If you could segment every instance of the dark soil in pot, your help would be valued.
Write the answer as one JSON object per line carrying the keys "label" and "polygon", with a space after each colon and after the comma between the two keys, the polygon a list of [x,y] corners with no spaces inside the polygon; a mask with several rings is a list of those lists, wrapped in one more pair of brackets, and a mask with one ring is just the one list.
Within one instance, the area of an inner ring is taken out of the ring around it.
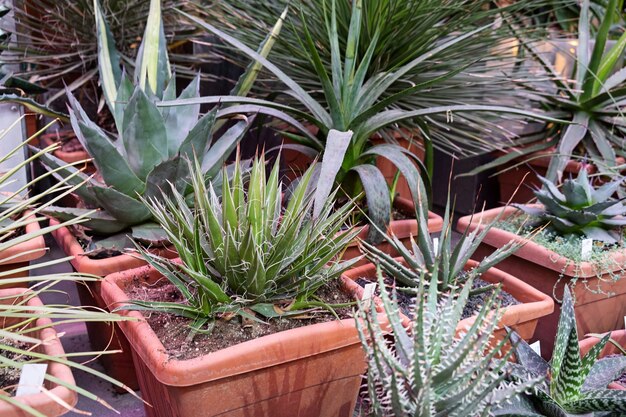
{"label": "dark soil in pot", "polygon": [[[20,369],[7,366],[2,366],[0,369],[0,390],[11,396],[14,395],[18,385],[21,373]],[[31,359],[20,354],[5,350],[0,348],[0,355],[7,359],[19,362]],[[27,350],[29,346],[24,343],[20,343],[13,340],[4,339],[0,339],[0,344],[9,346],[24,350]]]}
{"label": "dark soil in pot", "polygon": [[[190,339],[190,328],[192,320],[172,314],[156,312],[143,312],[146,319],[157,336],[166,348],[168,354],[172,359],[183,360],[190,359],[226,348],[254,339],[271,334],[308,325],[336,320],[336,317],[327,310],[321,309],[290,318],[265,320],[264,323],[251,320],[243,320],[241,316],[223,317],[214,322],[209,332],[198,332]],[[137,278],[136,284],[125,289],[131,299],[146,301],[175,302],[182,303],[184,299],[176,287],[165,280],[161,280],[154,286],[141,285]],[[318,290],[315,295],[328,304],[340,304],[353,303],[352,299],[341,290],[340,280],[335,279]],[[342,319],[352,317],[352,307],[334,308],[335,313]]]}

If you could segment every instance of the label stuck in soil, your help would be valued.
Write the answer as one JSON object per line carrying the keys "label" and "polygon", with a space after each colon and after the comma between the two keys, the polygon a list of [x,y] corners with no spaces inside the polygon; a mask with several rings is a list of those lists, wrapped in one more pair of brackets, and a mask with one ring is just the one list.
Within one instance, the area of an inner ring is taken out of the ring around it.
{"label": "label stuck in soil", "polygon": [[584,260],[589,260],[591,256],[592,252],[593,244],[593,239],[584,239],[582,240],[581,253],[581,258]]}
{"label": "label stuck in soil", "polygon": [[48,364],[23,364],[19,382],[16,392],[16,396],[32,395],[40,392],[43,385],[47,369]]}
{"label": "label stuck in soil", "polygon": [[377,283],[369,283],[364,286],[363,297],[362,295],[362,300],[368,300],[372,298],[375,292]]}

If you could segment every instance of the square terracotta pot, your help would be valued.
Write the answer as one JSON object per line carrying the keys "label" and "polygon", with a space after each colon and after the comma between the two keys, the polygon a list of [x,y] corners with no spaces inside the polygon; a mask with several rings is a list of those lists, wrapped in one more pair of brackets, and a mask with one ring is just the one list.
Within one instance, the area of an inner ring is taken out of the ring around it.
{"label": "square terracotta pot", "polygon": [[[496,333],[496,340],[502,340],[505,334],[504,326],[512,328],[525,340],[530,340],[533,336],[539,320],[553,312],[555,304],[551,298],[513,276],[495,268],[491,268],[479,277],[490,284],[502,284],[502,289],[517,299],[521,304],[509,306],[503,309]],[[361,278],[375,281],[377,265],[369,263],[360,267],[351,269],[343,274],[344,278],[354,280]],[[469,329],[475,320],[475,316],[462,320],[457,327],[457,331]],[[403,314],[402,318],[404,327],[411,327],[411,320]],[[477,266],[478,262],[471,260],[466,265],[465,269],[469,270]],[[397,261],[404,263],[404,259],[398,256]]]}
{"label": "square terracotta pot", "polygon": [[[43,392],[14,398],[47,416],[53,417],[65,414],[68,410]],[[51,327],[47,327],[38,331],[37,338],[48,340],[50,342],[38,347],[36,351],[57,357],[63,357],[65,353],[61,341],[57,338],[56,331]],[[75,405],[77,401],[77,393],[63,386],[46,381],[44,386],[53,395],[59,398],[71,406]],[[46,373],[68,384],[75,385],[74,379],[71,370],[68,366],[54,362],[50,362]],[[0,289],[0,303],[7,305],[13,304],[23,300],[28,290],[21,288],[13,289]],[[0,400],[0,417],[31,417],[31,415],[11,404]],[[50,326],[52,322],[49,318],[42,317],[36,320],[35,326]],[[42,307],[41,301],[37,296],[28,300],[26,306]],[[7,318],[1,318],[0,323],[0,328],[5,328],[17,323]]]}
{"label": "square terracotta pot", "polygon": [[[248,416],[263,417],[351,417],[365,368],[365,359],[353,318],[310,325],[265,336],[189,360],[174,360],[167,355],[164,347],[142,315],[135,311],[124,311],[140,320],[119,323],[132,347],[143,397],[153,407],[145,406],[148,417],[241,417]],[[102,295],[110,307],[120,306],[129,298],[124,289],[137,280],[150,285],[163,277],[151,266],[109,275],[102,284]],[[343,280],[344,290],[356,298],[362,297],[362,288],[349,280]]]}
{"label": "square terracotta pot", "polygon": [[[623,326],[626,309],[626,282],[621,275],[626,263],[626,250],[618,251],[610,260],[610,268],[598,271],[593,263],[585,262],[575,265],[573,261],[559,255],[534,242],[502,229],[492,228],[475,254],[473,259],[481,259],[512,240],[525,243],[517,252],[497,265],[497,268],[517,277],[556,300],[555,312],[539,321],[535,339],[541,341],[542,353],[545,357],[552,352],[561,309],[560,305],[565,285],[569,285],[575,300],[575,310],[578,334],[581,338],[588,333],[604,333]],[[504,220],[519,212],[514,206],[489,210],[459,219],[457,231],[482,229],[489,223],[497,219]],[[615,294],[610,297],[605,294]]]}

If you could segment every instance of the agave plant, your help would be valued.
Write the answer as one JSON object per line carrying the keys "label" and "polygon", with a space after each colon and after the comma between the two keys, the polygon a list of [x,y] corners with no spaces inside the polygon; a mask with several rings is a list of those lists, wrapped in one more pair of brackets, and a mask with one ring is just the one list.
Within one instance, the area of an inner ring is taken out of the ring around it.
{"label": "agave plant", "polygon": [[504,406],[495,414],[499,416],[529,416],[566,417],[574,415],[617,416],[626,412],[626,392],[607,389],[608,384],[617,379],[626,369],[626,357],[622,356],[606,358],[597,360],[598,356],[610,338],[610,334],[606,335],[581,359],[572,296],[566,285],[552,360],[547,362],[513,331],[510,337],[515,346],[516,363],[510,363],[511,378],[520,382],[545,376],[545,382],[535,386],[529,396],[521,396],[513,406]]}
{"label": "agave plant", "polygon": [[357,231],[340,232],[349,216],[353,205],[348,204],[336,209],[332,198],[316,218],[311,217],[312,203],[311,185],[312,170],[308,171],[292,191],[288,202],[283,205],[283,191],[276,163],[267,179],[265,172],[265,160],[261,158],[253,161],[246,190],[241,164],[235,163],[232,179],[224,182],[220,201],[211,182],[207,187],[199,162],[191,166],[195,209],[189,209],[183,195],[172,187],[170,196],[164,195],[162,199],[150,198],[146,202],[154,217],[164,230],[180,257],[181,263],[160,257],[140,249],[145,259],[174,284],[185,298],[185,303],[133,301],[130,308],[154,310],[177,314],[194,320],[193,328],[198,328],[215,319],[217,314],[226,312],[245,315],[247,310],[265,318],[288,317],[301,314],[307,310],[329,306],[315,297],[315,293],[321,286],[336,278],[356,261],[341,262],[336,260],[355,236]]}
{"label": "agave plant", "polygon": [[624,156],[623,143],[626,132],[625,122],[621,104],[626,96],[626,71],[621,60],[626,43],[626,32],[621,28],[621,35],[609,49],[607,42],[613,20],[619,12],[617,8],[619,0],[608,0],[595,37],[591,37],[591,23],[592,17],[590,0],[583,0],[579,6],[578,39],[571,42],[571,49],[576,47],[574,73],[563,75],[540,53],[536,49],[532,42],[523,42],[529,52],[544,69],[548,79],[553,83],[547,89],[544,81],[538,84],[531,81],[525,83],[539,104],[566,122],[547,125],[545,134],[537,136],[539,142],[528,141],[529,146],[513,156],[525,155],[536,150],[538,146],[544,148],[556,146],[555,156],[551,159],[546,177],[551,181],[561,181],[566,164],[572,157],[577,148],[582,147],[589,157],[596,161],[601,171],[610,175],[612,170],[617,164],[617,156]]}
{"label": "agave plant", "polygon": [[[38,268],[47,267],[68,261],[69,257],[52,260],[44,263],[27,266],[11,266],[11,257],[2,257],[3,267],[0,273],[0,278],[5,288],[33,281],[31,288],[19,302],[9,302],[5,296],[0,297],[0,316],[2,320],[0,327],[0,370],[5,371],[9,369],[20,370],[26,363],[58,363],[86,372],[126,390],[136,397],[134,392],[117,381],[102,373],[83,364],[70,360],[77,356],[106,354],[108,352],[89,352],[69,353],[62,356],[52,356],[41,352],[36,348],[50,342],[37,337],[38,331],[54,326],[81,321],[103,321],[112,322],[129,319],[113,314],[91,311],[76,306],[58,305],[32,306],[26,304],[29,300],[48,291],[54,291],[53,286],[62,281],[97,281],[97,277],[74,274],[42,274]],[[29,190],[38,182],[55,173],[48,172],[15,189],[14,179],[17,172],[42,156],[53,151],[55,147],[51,146],[31,156],[0,175],[0,254],[22,243],[44,235],[61,227],[77,224],[85,219],[78,217],[67,222],[42,228],[32,232],[24,231],[28,224],[44,220],[41,214],[48,207],[75,190],[79,185],[70,186],[71,177],[57,183],[39,194],[29,194]],[[69,389],[103,405],[110,409],[114,408],[91,391],[73,384],[57,380],[54,376],[46,374],[45,380],[55,384],[62,384]],[[7,133],[22,122],[18,119],[14,124],[5,128],[0,136],[0,163],[6,162],[16,153],[24,151],[25,143],[12,148],[2,145]],[[19,399],[9,394],[4,385],[0,391],[0,401],[9,403],[29,414],[40,417],[44,415]],[[52,318],[55,322],[38,327],[32,326],[40,318]],[[24,212],[27,208],[30,212],[29,217],[24,217]],[[72,409],[71,405],[62,403],[68,410]],[[45,197],[51,198],[48,202],[42,203]],[[73,165],[77,165],[85,161],[78,161]],[[50,126],[45,126],[39,133]]]}
{"label": "agave plant", "polygon": [[[187,182],[189,175],[186,159],[200,158],[203,175],[209,179],[219,174],[222,165],[247,130],[250,121],[246,118],[235,123],[218,138],[211,137],[220,125],[216,121],[217,113],[216,109],[200,117],[200,105],[190,105],[173,108],[160,108],[155,105],[156,100],[176,98],[176,79],[171,73],[159,3],[153,1],[147,27],[136,63],[133,81],[120,68],[120,55],[113,43],[111,33],[96,0],[96,27],[100,36],[99,59],[103,93],[117,127],[117,137],[113,138],[95,123],[89,119],[78,101],[68,92],[72,127],[79,140],[90,155],[101,176],[101,181],[77,173],[77,177],[89,184],[78,189],[77,193],[88,206],[98,208],[83,225],[96,234],[109,235],[131,228],[133,236],[150,242],[161,241],[164,237],[151,221],[152,216],[149,209],[140,201],[139,197],[149,198],[158,197],[163,189],[168,189],[171,182],[180,193],[187,194],[192,191]],[[57,207],[48,209],[47,213],[61,219],[68,219],[83,214],[90,209]],[[179,94],[179,99],[199,97],[199,77],[197,77]],[[59,167],[63,163],[49,154],[43,160],[49,167]],[[75,174],[74,169],[66,169],[63,174]],[[115,244],[117,239],[107,239]]]}
{"label": "agave plant", "polygon": [[545,224],[558,233],[564,235],[584,235],[592,239],[612,244],[622,241],[621,227],[626,225],[626,207],[622,200],[617,200],[612,197],[624,181],[623,177],[595,189],[588,177],[587,170],[582,167],[576,179],[566,179],[560,189],[552,182],[545,178],[538,176],[544,187],[535,191],[536,199],[544,206],[541,208],[522,205],[514,205],[527,214],[537,218],[539,223]]}
{"label": "agave plant", "polygon": [[[389,276],[394,278],[398,285],[413,288],[419,287],[424,276],[435,278],[440,292],[447,292],[453,287],[464,286],[468,279],[477,277],[509,256],[523,245],[519,243],[511,242],[500,247],[490,255],[482,259],[477,266],[464,274],[465,265],[472,257],[493,225],[497,220],[485,226],[481,232],[479,228],[472,232],[466,230],[454,244],[452,239],[453,223],[450,214],[450,202],[446,205],[441,236],[434,239],[430,234],[427,226],[428,212],[428,204],[426,200],[423,183],[418,177],[419,186],[418,197],[420,204],[416,205],[416,217],[418,221],[417,241],[411,236],[411,249],[407,248],[404,243],[394,235],[385,235],[385,238],[400,257],[395,258],[373,245],[365,241],[360,241],[361,249],[369,261],[377,265]],[[492,285],[478,289],[474,289],[469,292],[472,295],[492,289]]]}
{"label": "agave plant", "polygon": [[[322,14],[322,23],[310,27],[303,16],[298,20],[297,39],[298,47],[306,58],[302,63],[313,69],[308,79],[319,85],[319,89],[309,92],[309,84],[289,74],[276,63],[267,59],[234,37],[206,22],[183,12],[186,17],[220,38],[234,50],[258,62],[286,88],[279,95],[289,97],[298,104],[284,103],[278,99],[274,101],[236,97],[204,97],[200,99],[176,100],[159,104],[166,107],[203,103],[239,103],[225,109],[225,113],[249,112],[266,114],[288,122],[298,130],[298,135],[290,135],[302,144],[298,148],[312,156],[323,154],[315,200],[315,214],[320,211],[333,187],[338,185],[351,198],[356,198],[364,193],[370,222],[377,226],[370,228],[369,240],[378,241],[382,238],[378,230],[384,230],[391,219],[391,203],[393,194],[375,163],[376,157],[383,157],[392,162],[406,179],[419,176],[418,165],[426,177],[433,166],[422,167],[418,158],[397,144],[374,145],[370,139],[373,134],[403,121],[415,121],[428,145],[427,154],[433,154],[428,126],[440,126],[433,118],[481,112],[502,112],[524,117],[534,115],[521,109],[495,105],[454,103],[444,100],[433,106],[416,105],[406,111],[400,104],[401,99],[413,97],[435,87],[439,81],[454,77],[470,64],[459,64],[452,69],[437,71],[416,84],[406,80],[407,74],[420,72],[421,66],[433,61],[443,62],[447,52],[458,51],[469,38],[489,37],[490,24],[460,34],[422,39],[427,45],[395,66],[383,69],[379,69],[375,53],[388,45],[379,41],[383,35],[385,18],[366,31],[368,7],[379,3],[357,0],[346,2],[331,0],[316,12]],[[452,23],[438,25],[437,19],[447,20],[436,13],[448,9],[428,6],[429,11],[437,14],[428,25],[454,27]],[[319,130],[316,136],[294,118],[306,122]],[[344,38],[339,30],[345,26],[350,28]],[[320,55],[320,49],[330,55],[325,58]],[[364,51],[357,50],[358,45],[365,47]],[[329,49],[318,47],[327,44]],[[388,8],[395,7],[385,2]]]}
{"label": "agave plant", "polygon": [[[0,46],[2,52],[2,62],[12,65],[20,65],[16,75],[36,82],[44,83],[57,92],[48,98],[48,104],[65,94],[64,85],[72,92],[82,89],[87,93],[81,97],[97,104],[102,97],[98,88],[98,51],[101,40],[94,29],[95,17],[101,12],[111,23],[112,43],[119,51],[130,73],[134,70],[133,62],[138,52],[137,41],[144,32],[152,1],[136,0],[104,0],[101,6],[94,0],[64,0],[51,3],[45,0],[20,0],[13,3],[10,14],[0,17],[0,29],[8,40]],[[164,27],[171,48],[185,43],[192,28],[182,22],[173,10],[180,2],[163,0]],[[195,75],[192,67],[201,60],[191,55],[172,54],[177,73],[191,76]],[[203,62],[208,58],[202,57]]]}
{"label": "agave plant", "polygon": [[[490,346],[497,323],[498,303],[495,298],[497,291],[486,301],[473,324],[465,333],[457,334],[456,326],[461,319],[462,310],[469,296],[472,277],[463,289],[454,288],[444,296],[438,292],[436,278],[424,277],[418,286],[414,317],[410,330],[402,326],[396,298],[383,291],[381,295],[384,312],[389,321],[389,328],[380,325],[376,319],[378,314],[374,301],[368,306],[361,306],[356,323],[368,363],[367,384],[372,415],[382,417],[403,416],[489,416],[497,405],[506,402],[543,381],[544,376],[532,377],[518,383],[509,383],[505,381],[507,362],[511,352],[499,356],[508,338],[496,344],[495,349]],[[383,285],[382,277],[379,273],[379,282]]]}

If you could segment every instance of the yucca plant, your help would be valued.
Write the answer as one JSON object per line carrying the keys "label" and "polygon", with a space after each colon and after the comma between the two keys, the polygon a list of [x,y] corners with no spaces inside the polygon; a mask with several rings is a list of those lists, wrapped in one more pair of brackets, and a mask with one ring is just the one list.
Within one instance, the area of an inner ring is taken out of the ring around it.
{"label": "yucca plant", "polygon": [[[232,152],[248,128],[250,119],[239,120],[217,137],[213,137],[222,124],[216,121],[218,114],[216,109],[200,117],[200,104],[171,108],[156,107],[155,101],[175,98],[177,92],[176,79],[170,67],[159,0],[152,0],[146,29],[135,66],[133,81],[122,71],[120,55],[114,45],[111,33],[97,0],[95,25],[99,35],[99,65],[103,94],[115,121],[118,134],[114,138],[88,118],[79,102],[68,92],[72,127],[79,140],[90,155],[102,178],[102,182],[78,175],[89,184],[78,189],[77,193],[88,206],[101,209],[88,216],[89,220],[83,224],[95,234],[107,236],[118,233],[119,238],[109,238],[104,241],[108,246],[125,247],[127,243],[125,230],[130,229],[132,235],[150,243],[161,242],[165,237],[153,223],[150,211],[140,202],[139,197],[152,198],[160,195],[162,189],[169,189],[169,182],[181,193],[188,194],[192,191],[188,183],[189,174],[186,159],[200,158],[202,171],[207,180],[219,174],[223,163]],[[67,219],[84,214],[89,209],[56,207],[48,209],[47,213],[61,219]],[[199,77],[196,77],[179,95],[178,99],[195,98],[199,96]],[[63,162],[47,154],[43,160],[49,167],[59,167]],[[63,173],[73,173],[72,168]]]}
{"label": "yucca plant", "polygon": [[[430,234],[427,226],[428,212],[428,206],[422,181],[418,178],[419,187],[418,192],[418,200],[420,204],[416,205],[416,217],[418,221],[417,239],[411,237],[411,248],[409,249],[394,235],[384,235],[387,241],[396,252],[400,254],[400,259],[392,257],[377,247],[365,241],[360,241],[361,249],[367,259],[381,268],[384,273],[395,279],[398,286],[402,287],[415,288],[419,287],[424,276],[435,277],[440,292],[447,292],[453,287],[463,286],[471,278],[476,278],[509,256],[523,245],[519,243],[511,242],[499,248],[490,255],[482,259],[478,265],[465,273],[464,269],[467,263],[472,257],[495,222],[470,232],[467,230],[453,243],[453,225],[450,200],[446,206],[443,222],[442,232],[439,238],[433,238]],[[492,289],[492,285],[470,291],[472,295]]]}
{"label": "yucca plant", "polygon": [[606,335],[581,359],[572,295],[566,285],[556,339],[551,361],[547,362],[513,331],[510,337],[515,346],[515,356],[518,363],[510,363],[510,378],[516,382],[545,377],[545,382],[535,386],[529,396],[521,396],[513,406],[504,406],[495,414],[499,416],[529,416],[566,417],[574,415],[611,416],[623,415],[626,411],[626,391],[607,389],[608,384],[617,379],[626,369],[626,357],[622,356],[606,358],[597,360],[598,356],[610,338],[610,334]]}
{"label": "yucca plant", "polygon": [[[387,417],[422,416],[461,416],[465,417],[490,416],[497,405],[506,402],[543,381],[543,376],[529,378],[519,383],[509,383],[505,382],[507,361],[511,354],[502,352],[508,338],[491,347],[494,332],[496,328],[499,305],[496,299],[497,291],[485,302],[471,327],[465,332],[458,334],[456,328],[461,318],[463,307],[469,296],[472,278],[462,289],[455,287],[448,293],[439,293],[436,278],[423,276],[418,287],[414,315],[410,329],[403,327],[395,294],[389,295],[387,291],[382,291],[381,296],[385,314],[389,321],[388,328],[377,321],[378,313],[374,302],[361,306],[356,323],[368,363],[367,381],[369,410],[373,416]],[[385,284],[379,272],[380,286]]]}
{"label": "yucca plant", "polygon": [[[207,97],[166,102],[159,104],[166,107],[203,103],[239,103],[227,109],[229,113],[245,112],[262,113],[285,121],[298,129],[298,135],[289,135],[302,145],[298,148],[312,155],[323,154],[315,200],[315,212],[319,212],[333,186],[339,186],[353,200],[364,193],[370,222],[378,226],[370,228],[370,240],[376,242],[381,240],[378,230],[384,230],[390,221],[393,193],[375,163],[377,157],[386,158],[394,164],[406,179],[419,176],[418,166],[426,177],[432,172],[432,163],[423,168],[418,158],[397,144],[374,145],[370,139],[373,134],[404,121],[415,121],[428,146],[427,154],[432,155],[430,127],[441,125],[433,118],[481,112],[502,113],[533,118],[533,113],[517,108],[443,100],[433,105],[417,104],[409,108],[400,106],[401,100],[428,93],[443,80],[450,79],[468,67],[469,61],[447,69],[438,69],[417,83],[407,80],[407,74],[418,72],[430,63],[445,61],[446,52],[458,51],[469,38],[489,37],[490,23],[474,28],[466,33],[448,34],[434,33],[431,38],[421,38],[426,45],[417,52],[407,49],[412,54],[390,68],[380,69],[374,53],[388,44],[380,42],[383,35],[385,18],[366,30],[368,7],[379,3],[356,0],[347,2],[330,0],[317,10],[323,20],[317,25],[310,27],[305,16],[299,17],[296,42],[304,57],[302,64],[312,69],[308,78],[320,88],[310,91],[310,83],[291,75],[279,65],[283,61],[267,59],[236,38],[208,23],[186,13],[182,13],[201,27],[219,37],[235,51],[256,61],[272,74],[280,84],[274,87],[276,101],[235,97]],[[454,27],[453,23],[439,13],[447,7],[432,7],[431,3],[426,9],[435,14],[432,20],[421,14],[432,25],[439,27]],[[315,136],[295,118],[319,129]],[[402,6],[385,2],[383,9]],[[298,6],[293,13],[284,12],[281,17],[297,15]],[[283,96],[292,98],[287,104],[280,100]],[[320,56],[320,50],[327,53],[327,57]],[[349,27],[346,35],[344,26]]]}
{"label": "yucca plant", "polygon": [[[68,261],[66,257],[24,267],[5,267],[0,273],[0,279],[4,288],[27,282],[33,282],[31,290],[18,302],[3,298],[0,303],[0,319],[3,323],[0,329],[0,370],[14,369],[18,371],[27,363],[57,362],[91,374],[126,390],[136,397],[133,391],[108,376],[81,363],[71,361],[73,357],[104,354],[108,352],[90,352],[68,353],[63,356],[52,356],[37,352],[35,348],[49,342],[37,337],[38,332],[44,328],[31,325],[40,318],[55,319],[54,323],[45,327],[81,321],[106,321],[111,322],[129,319],[117,315],[84,309],[79,307],[63,305],[27,306],[28,300],[49,291],[60,281],[97,281],[97,277],[74,274],[42,274],[40,269]],[[39,194],[32,195],[28,192],[37,182],[55,173],[50,172],[32,180],[14,191],[8,191],[8,186],[12,184],[16,173],[45,154],[56,149],[52,146],[33,155],[0,175],[0,251],[4,251],[17,245],[48,233],[61,227],[77,224],[86,219],[79,217],[67,222],[42,228],[34,232],[24,232],[23,229],[30,223],[45,220],[40,214],[49,206],[75,190],[79,185],[69,186],[73,178],[66,178]],[[50,374],[44,378],[51,383],[60,384],[110,409],[112,406],[87,389],[58,380]],[[40,417],[44,415],[8,393],[11,387],[3,386],[0,392],[0,401],[7,402],[36,417]],[[8,132],[22,122],[18,119],[12,126],[8,126],[0,137],[0,163],[5,162],[15,154],[24,151],[25,143],[10,149],[3,147],[2,142]],[[2,263],[10,263],[12,257],[4,257]],[[28,217],[23,216],[25,209],[32,210]],[[42,203],[44,197],[50,197],[50,201]],[[69,404],[61,404],[71,410]],[[73,165],[79,165],[82,161],[78,161]],[[20,276],[7,278],[14,275]]]}
{"label": "yucca plant", "polygon": [[623,241],[622,227],[626,225],[626,207],[621,199],[617,200],[613,196],[624,181],[624,178],[620,178],[596,188],[590,180],[586,169],[582,167],[576,179],[566,179],[560,189],[554,183],[543,177],[538,176],[544,187],[536,190],[535,195],[542,208],[520,205],[514,205],[519,209],[537,219],[537,224],[547,224],[548,228],[562,235],[583,235],[591,239],[611,244]]}
{"label": "yucca plant", "polygon": [[185,303],[133,301],[129,308],[154,310],[177,314],[194,320],[193,328],[199,328],[221,313],[250,314],[245,311],[251,311],[264,318],[291,317],[312,309],[331,308],[315,296],[316,291],[331,280],[335,279],[355,261],[342,262],[337,260],[347,245],[357,235],[354,230],[342,231],[353,205],[349,204],[336,208],[331,197],[320,214],[313,216],[311,212],[313,203],[311,178],[314,171],[309,170],[290,193],[289,201],[283,201],[283,191],[276,163],[267,179],[265,172],[265,161],[263,157],[253,161],[246,187],[242,165],[235,163],[231,180],[223,182],[221,200],[210,182],[207,186],[199,163],[190,165],[194,190],[194,209],[189,208],[182,194],[173,187],[162,199],[150,198],[146,203],[179,255],[181,263],[157,256],[140,249],[145,259],[174,284],[185,298]]}
{"label": "yucca plant", "polygon": [[[578,7],[580,12],[577,39],[572,42],[572,49],[576,49],[575,58],[576,63],[572,74],[560,74],[550,62],[538,51],[532,42],[523,42],[526,49],[544,69],[547,76],[540,84],[532,81],[523,84],[529,89],[537,103],[549,112],[566,121],[566,123],[548,124],[545,133],[534,137],[540,141],[528,141],[528,147],[510,156],[515,157],[533,152],[539,147],[556,146],[555,154],[551,160],[546,177],[551,181],[561,181],[566,163],[574,156],[576,149],[582,147],[585,154],[596,162],[600,171],[610,176],[617,163],[617,156],[624,156],[623,143],[626,132],[625,122],[621,104],[626,96],[625,82],[626,72],[623,68],[622,56],[626,45],[626,32],[622,26],[618,26],[620,35],[612,47],[606,48],[613,20],[620,12],[617,7],[621,0],[608,0],[601,20],[594,37],[591,36],[591,23],[592,17],[590,0],[583,0]],[[545,80],[550,80],[547,88]]]}

